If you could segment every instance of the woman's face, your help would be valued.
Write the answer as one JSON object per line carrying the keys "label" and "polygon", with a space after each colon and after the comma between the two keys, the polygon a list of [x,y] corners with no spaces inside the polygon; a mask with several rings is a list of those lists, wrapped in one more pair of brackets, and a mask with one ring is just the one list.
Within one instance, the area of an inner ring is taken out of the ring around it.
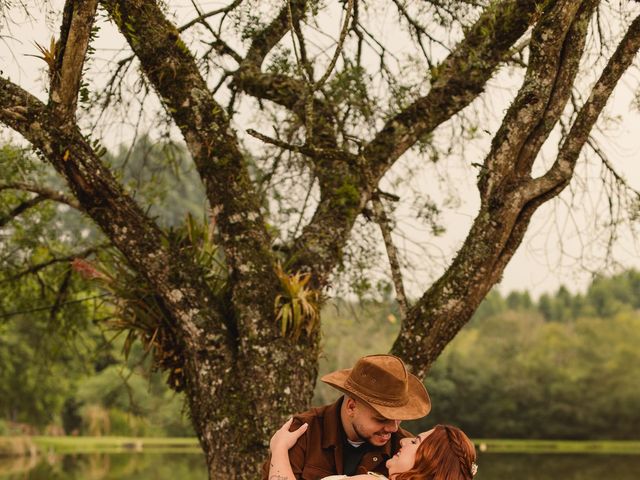
{"label": "woman's face", "polygon": [[400,441],[401,448],[393,457],[386,461],[386,465],[390,475],[401,473],[410,470],[414,465],[416,452],[421,442],[433,432],[433,428],[431,430],[421,433],[417,436],[412,438],[405,438]]}

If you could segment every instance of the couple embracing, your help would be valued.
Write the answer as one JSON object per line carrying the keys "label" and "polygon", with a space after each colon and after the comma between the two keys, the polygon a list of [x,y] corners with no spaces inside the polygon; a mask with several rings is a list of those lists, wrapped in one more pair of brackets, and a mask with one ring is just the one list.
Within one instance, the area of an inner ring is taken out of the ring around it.
{"label": "couple embracing", "polygon": [[421,418],[429,413],[432,403],[421,380],[408,372],[402,360],[392,355],[373,355],[359,359],[353,368],[326,374],[321,380],[344,393],[335,403],[316,408],[295,416],[273,435],[270,443],[271,457],[263,469],[263,480],[334,480],[343,479],[372,480],[376,478],[394,480],[471,480],[477,470],[475,448],[466,435],[455,426],[439,425],[414,437],[399,426],[401,421]]}

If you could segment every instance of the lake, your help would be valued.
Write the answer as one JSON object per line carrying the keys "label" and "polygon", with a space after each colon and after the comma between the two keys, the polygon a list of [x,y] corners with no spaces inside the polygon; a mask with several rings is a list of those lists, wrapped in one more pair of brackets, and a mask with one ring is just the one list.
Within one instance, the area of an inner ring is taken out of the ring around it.
{"label": "lake", "polygon": [[[28,458],[10,459],[0,459],[0,480],[207,480],[201,454],[190,453],[119,453],[114,454],[94,454],[54,455],[37,460]],[[506,454],[480,453],[479,470],[475,480],[636,480],[640,477],[640,455],[572,454]]]}

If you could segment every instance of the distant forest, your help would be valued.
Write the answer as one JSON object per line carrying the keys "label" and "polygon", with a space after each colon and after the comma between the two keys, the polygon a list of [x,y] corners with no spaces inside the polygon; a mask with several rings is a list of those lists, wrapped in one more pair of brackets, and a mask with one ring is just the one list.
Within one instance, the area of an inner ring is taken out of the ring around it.
{"label": "distant forest", "polygon": [[[458,424],[474,438],[640,439],[640,272],[632,270],[610,277],[596,277],[584,294],[573,294],[562,286],[555,294],[546,294],[535,300],[526,292],[512,292],[505,296],[494,290],[485,300],[470,323],[445,350],[425,381],[433,402],[432,414],[422,420],[405,425],[417,432],[442,422]],[[13,433],[18,429],[52,433],[143,435],[193,435],[180,398],[168,389],[160,375],[149,371],[144,350],[134,344],[127,360],[123,357],[124,338],[114,338],[98,324],[85,325],[73,336],[52,335],[52,329],[77,329],[77,324],[50,326],[37,310],[28,315],[13,316],[0,321],[0,434]],[[320,373],[349,366],[361,355],[388,351],[399,327],[398,312],[391,299],[354,303],[334,301],[325,306],[323,322],[324,354]],[[314,404],[328,403],[337,397],[336,391],[318,382]]]}
{"label": "distant forest", "polygon": [[[471,321],[446,349],[426,378],[425,383],[432,399],[433,411],[424,419],[404,426],[416,432],[444,422],[458,425],[475,438],[619,439],[640,439],[640,272],[632,270],[610,277],[597,276],[584,294],[572,294],[563,286],[554,294],[544,294],[535,302],[527,292],[511,292],[506,297],[495,291],[489,294]],[[362,354],[388,351],[398,328],[397,311],[384,304],[369,303],[355,309],[346,304],[338,304],[326,312],[324,324],[326,356],[321,367],[321,373],[348,366]],[[314,403],[326,403],[337,396],[331,388],[319,384]],[[354,321],[360,325],[360,329],[352,329]],[[357,339],[351,332],[358,331]]]}

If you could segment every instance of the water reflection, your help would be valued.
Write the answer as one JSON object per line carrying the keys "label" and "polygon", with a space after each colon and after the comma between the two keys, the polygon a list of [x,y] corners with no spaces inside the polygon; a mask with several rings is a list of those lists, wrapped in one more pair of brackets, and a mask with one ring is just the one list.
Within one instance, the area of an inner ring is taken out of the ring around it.
{"label": "water reflection", "polygon": [[480,468],[476,480],[483,480],[599,480],[608,479],[615,480],[637,480],[640,476],[640,455],[570,454],[480,454],[479,461]]}
{"label": "water reflection", "polygon": [[120,454],[93,454],[55,455],[37,459],[26,458],[8,459],[0,459],[0,480],[141,480],[206,480],[207,476],[203,458],[201,454],[186,453],[122,453]]}
{"label": "water reflection", "polygon": [[[55,455],[38,459],[30,458],[0,459],[0,480],[187,480],[206,480],[207,476],[202,455],[195,453],[121,453],[117,454],[97,454]],[[479,459],[480,468],[476,480],[600,480],[604,479],[621,480],[637,480],[640,476],[640,455],[610,455],[588,454],[576,455],[554,454],[496,454],[482,453]]]}

